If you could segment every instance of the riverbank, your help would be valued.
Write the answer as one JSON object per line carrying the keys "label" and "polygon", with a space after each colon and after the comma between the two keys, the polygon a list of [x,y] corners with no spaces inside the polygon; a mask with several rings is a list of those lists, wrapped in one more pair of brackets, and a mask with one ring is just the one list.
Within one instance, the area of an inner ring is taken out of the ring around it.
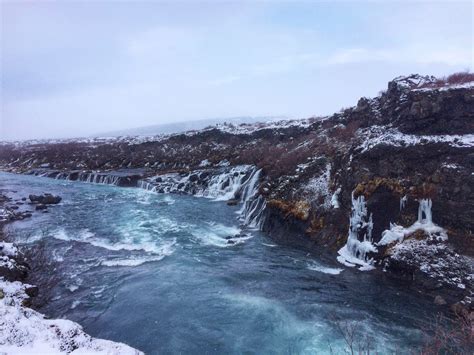
{"label": "riverbank", "polygon": [[30,308],[32,298],[38,295],[38,287],[24,282],[30,273],[36,272],[30,269],[28,262],[14,243],[6,242],[3,230],[4,225],[10,222],[22,220],[31,216],[34,211],[23,211],[17,212],[15,206],[21,206],[16,203],[23,203],[27,200],[13,201],[2,192],[0,196],[0,351],[9,354],[23,354],[27,352],[39,354],[73,354],[86,352],[92,354],[123,354],[138,355],[143,353],[124,344],[101,339],[94,338],[85,333],[79,324],[65,319],[46,319],[44,315]]}

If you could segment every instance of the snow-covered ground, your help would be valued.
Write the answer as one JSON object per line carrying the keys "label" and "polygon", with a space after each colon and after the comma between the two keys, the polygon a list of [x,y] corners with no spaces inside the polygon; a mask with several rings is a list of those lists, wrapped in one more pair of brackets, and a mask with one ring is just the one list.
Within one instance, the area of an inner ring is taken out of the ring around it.
{"label": "snow-covered ground", "polygon": [[419,135],[405,134],[399,131],[398,129],[385,126],[373,126],[368,128],[359,130],[358,134],[361,139],[361,143],[358,147],[362,153],[382,144],[399,147],[403,147],[415,145],[423,145],[437,143],[447,143],[455,147],[474,147],[474,134],[456,135]]}
{"label": "snow-covered ground", "polygon": [[[0,276],[0,354],[49,354],[105,354],[109,355],[116,354],[130,354],[137,355],[142,353],[124,344],[101,339],[94,338],[85,333],[79,324],[65,319],[47,319],[40,313],[23,305],[28,298],[27,289],[32,286],[17,281],[11,282]],[[15,257],[19,256],[17,248],[11,243],[0,242],[0,267],[14,268],[16,264]]]}

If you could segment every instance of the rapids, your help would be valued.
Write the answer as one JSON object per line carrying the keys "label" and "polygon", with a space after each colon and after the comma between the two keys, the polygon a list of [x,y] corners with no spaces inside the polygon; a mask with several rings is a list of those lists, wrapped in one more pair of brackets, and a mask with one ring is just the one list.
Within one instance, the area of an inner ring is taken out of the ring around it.
{"label": "rapids", "polygon": [[[50,271],[60,279],[50,290],[51,299],[40,311],[51,317],[64,317],[78,322],[93,336],[124,342],[150,354],[188,353],[323,354],[332,352],[338,354],[348,347],[342,334],[350,327],[356,328],[356,344],[367,343],[380,354],[397,352],[404,353],[422,343],[421,326],[435,314],[434,306],[394,281],[387,280],[376,271],[368,273],[345,267],[336,261],[334,255],[311,254],[306,251],[276,244],[271,238],[259,232],[255,215],[263,201],[257,197],[237,206],[228,206],[220,199],[156,193],[138,188],[128,188],[0,173],[1,188],[17,199],[36,193],[50,192],[62,196],[62,203],[48,209],[49,213],[35,213],[31,219],[7,225],[7,233],[24,248],[40,242],[49,258],[54,261],[55,269]],[[255,171],[248,180],[255,183]],[[243,195],[251,195],[250,186]],[[26,204],[21,209],[32,208]]]}

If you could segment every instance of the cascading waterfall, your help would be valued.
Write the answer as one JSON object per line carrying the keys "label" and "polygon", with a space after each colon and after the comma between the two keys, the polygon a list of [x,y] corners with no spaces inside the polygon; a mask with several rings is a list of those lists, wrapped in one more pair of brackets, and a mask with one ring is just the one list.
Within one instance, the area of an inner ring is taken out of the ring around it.
{"label": "cascading waterfall", "polygon": [[241,221],[246,225],[255,228],[262,228],[263,219],[262,218],[264,210],[266,206],[266,202],[262,195],[258,194],[259,187],[258,183],[261,171],[261,170],[255,170],[249,181],[243,188],[242,195],[242,208],[237,212],[240,216]]}
{"label": "cascading waterfall", "polygon": [[262,229],[264,220],[263,217],[266,206],[266,202],[264,198],[260,194],[256,197],[249,201],[245,205],[245,209],[241,215],[241,218],[244,224],[248,226],[253,228]]}
{"label": "cascading waterfall", "polygon": [[[118,185],[120,181],[120,176],[110,174],[90,173],[80,173],[78,177],[77,176],[77,180],[85,182],[97,184],[112,185]],[[72,180],[69,175],[67,179],[65,180]]]}
{"label": "cascading waterfall", "polygon": [[242,208],[240,209],[238,213],[240,214],[244,214],[244,212],[249,210],[248,206],[254,197],[257,195],[258,191],[258,181],[260,176],[261,170],[261,169],[257,170],[254,170],[247,183],[242,187],[241,200],[243,204]]}
{"label": "cascading waterfall", "polygon": [[33,174],[40,177],[50,177],[58,180],[79,181],[98,184],[115,185],[119,185],[121,176],[117,175],[104,173],[74,172],[43,171],[33,171]]}
{"label": "cascading waterfall", "polygon": [[137,184],[137,185],[139,188],[147,190],[152,192],[156,192],[156,185],[154,185],[151,183],[144,180],[139,180]]}
{"label": "cascading waterfall", "polygon": [[[350,219],[350,224],[348,238],[345,246],[339,250],[337,260],[343,264],[350,267],[359,266],[359,270],[369,270],[374,268],[372,259],[366,255],[370,252],[378,252],[372,241],[372,230],[373,228],[372,215],[367,217],[368,213],[364,196],[362,195],[355,199],[352,194],[352,211]],[[365,230],[361,242],[359,239],[359,234],[364,231]]]}
{"label": "cascading waterfall", "polygon": [[202,197],[208,197],[223,201],[235,198],[236,194],[242,187],[247,182],[252,178],[247,174],[255,168],[245,165],[233,167],[229,172],[213,176],[210,180],[206,189],[202,193]]}
{"label": "cascading waterfall", "polygon": [[[238,212],[240,220],[246,225],[255,228],[261,228],[263,223],[263,217],[266,204],[265,198],[258,193],[261,170],[251,165],[240,165],[238,166],[221,168],[217,173],[213,174],[206,170],[197,171],[185,176],[175,173],[165,174],[137,181],[137,187],[153,192],[168,193],[186,193],[201,197],[211,198],[217,201],[239,200],[242,205]],[[84,172],[77,171],[65,172],[50,170],[36,170],[31,173],[38,176],[46,176],[61,180],[79,181],[98,184],[119,185],[122,176],[110,173]]]}
{"label": "cascading waterfall", "polygon": [[187,176],[182,177],[177,174],[166,174],[138,181],[137,186],[144,189],[152,192],[171,193],[175,192],[179,193],[186,192],[199,197],[211,198],[217,201],[224,201],[228,200],[239,199],[242,206],[237,212],[241,221],[246,225],[255,228],[261,228],[263,221],[262,217],[266,204],[265,199],[258,194],[261,170],[249,165],[243,165],[230,168],[209,177],[203,181],[195,179],[191,180],[190,175],[200,176],[208,171],[197,171]]}

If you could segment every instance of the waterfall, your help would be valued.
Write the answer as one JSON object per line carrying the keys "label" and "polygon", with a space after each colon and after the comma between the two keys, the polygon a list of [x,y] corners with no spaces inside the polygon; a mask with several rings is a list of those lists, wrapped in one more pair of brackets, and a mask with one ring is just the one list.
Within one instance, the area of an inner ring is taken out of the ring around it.
{"label": "waterfall", "polygon": [[264,220],[263,217],[266,206],[266,202],[263,196],[259,195],[246,203],[245,204],[245,209],[241,215],[241,219],[243,223],[248,226],[253,228],[262,229]]}
{"label": "waterfall", "polygon": [[156,186],[151,183],[144,180],[139,180],[137,184],[138,187],[152,192],[156,192]]}
{"label": "waterfall", "polygon": [[248,206],[253,198],[257,195],[258,191],[258,181],[260,176],[261,170],[261,169],[257,170],[254,170],[254,171],[247,182],[243,187],[242,189],[241,200],[243,204],[242,208],[240,209],[238,213],[243,214],[247,209],[248,211]]}
{"label": "waterfall", "polygon": [[232,167],[230,171],[217,175],[212,176],[208,184],[208,187],[200,194],[204,197],[208,197],[223,201],[235,198],[237,193],[248,180],[252,178],[248,175],[254,168],[247,165]]}
{"label": "waterfall", "polygon": [[206,170],[197,170],[188,175],[184,176],[174,173],[159,175],[152,178],[143,179],[138,182],[137,186],[146,190],[154,192],[169,193],[188,193],[200,197],[212,198],[216,201],[239,200],[242,205],[236,213],[239,215],[239,219],[244,224],[256,228],[261,228],[263,221],[262,217],[266,204],[264,197],[258,194],[259,188],[259,181],[261,170],[249,165],[239,165],[231,168],[227,167],[212,171]]}
{"label": "waterfall", "polygon": [[57,180],[80,181],[90,183],[112,185],[119,185],[121,177],[120,175],[111,174],[107,173],[101,173],[71,172],[50,171],[34,170],[33,169],[32,174],[41,177],[49,177],[53,178]]}
{"label": "waterfall", "polygon": [[[373,227],[372,216],[367,217],[368,213],[364,196],[363,195],[356,198],[352,197],[352,208],[349,231],[347,241],[345,246],[339,250],[337,260],[343,264],[350,267],[359,266],[359,270],[368,270],[373,269],[373,260],[366,255],[370,252],[376,252],[377,250],[372,241],[372,231]],[[358,235],[362,233],[364,233],[361,242]]]}
{"label": "waterfall", "polygon": [[261,169],[254,171],[252,175],[249,179],[247,183],[243,186],[241,199],[242,203],[241,209],[237,212],[240,216],[240,220],[246,225],[255,228],[261,228],[263,222],[262,218],[264,210],[266,206],[266,202],[262,195],[258,195],[259,187],[258,182],[260,177]]}

